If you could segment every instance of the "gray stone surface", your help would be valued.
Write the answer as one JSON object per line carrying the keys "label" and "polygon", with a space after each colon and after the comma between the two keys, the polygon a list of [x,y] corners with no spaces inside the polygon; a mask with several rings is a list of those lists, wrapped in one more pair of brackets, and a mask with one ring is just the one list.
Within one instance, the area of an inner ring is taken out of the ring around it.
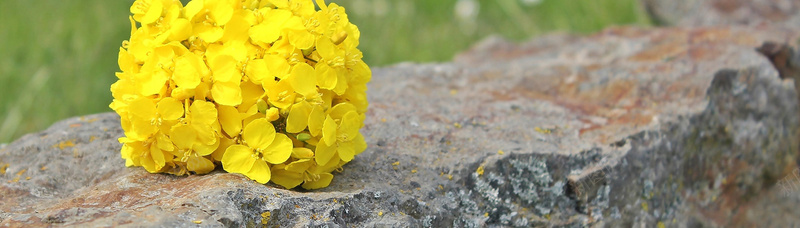
{"label": "gray stone surface", "polygon": [[797,30],[800,26],[800,1],[792,0],[672,0],[668,1],[658,0],[641,0],[655,22],[663,25],[684,26],[705,26],[738,25],[778,27]]}
{"label": "gray stone surface", "polygon": [[375,69],[369,91],[370,107],[362,131],[370,147],[336,174],[330,187],[315,191],[289,190],[253,182],[240,175],[217,170],[209,174],[184,177],[148,173],[141,168],[125,168],[116,139],[122,135],[116,114],[106,113],[63,120],[44,131],[27,135],[0,149],[0,226],[23,227],[57,225],[69,226],[338,227],[572,227],[600,226],[619,227],[720,227],[757,226],[788,227],[800,225],[795,207],[800,200],[794,185],[800,186],[800,178],[791,178],[798,165],[798,95],[791,77],[780,77],[775,65],[755,49],[766,41],[782,42],[784,36],[796,40],[798,32],[779,28],[726,26],[697,28],[612,28],[587,37],[551,35],[517,45],[496,37],[485,40],[447,64],[403,64]]}

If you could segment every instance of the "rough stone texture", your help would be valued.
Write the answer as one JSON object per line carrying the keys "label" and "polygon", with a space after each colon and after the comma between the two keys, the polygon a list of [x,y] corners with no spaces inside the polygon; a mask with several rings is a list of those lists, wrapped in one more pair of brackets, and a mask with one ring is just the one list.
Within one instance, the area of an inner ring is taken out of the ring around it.
{"label": "rough stone texture", "polygon": [[647,10],[656,23],[679,26],[708,26],[733,25],[766,26],[797,30],[800,26],[800,1],[792,0],[672,0],[668,1],[658,0],[642,0]]}
{"label": "rough stone texture", "polygon": [[492,37],[459,56],[450,64],[403,64],[375,69],[369,92],[371,107],[362,130],[370,147],[336,175],[330,187],[316,191],[287,190],[271,185],[260,185],[239,175],[217,170],[207,175],[182,177],[148,173],[140,168],[125,168],[116,139],[122,135],[116,114],[106,113],[65,120],[40,133],[30,134],[0,149],[0,226],[141,226],[394,227],[582,227],[586,226],[639,227],[755,226],[788,227],[800,225],[795,207],[800,203],[800,193],[787,193],[785,184],[800,185],[800,179],[788,178],[797,173],[799,116],[797,94],[792,77],[781,77],[771,61],[755,49],[765,41],[796,40],[798,32],[766,26],[752,27],[727,26],[694,28],[612,28],[588,37],[551,35],[518,45]]}

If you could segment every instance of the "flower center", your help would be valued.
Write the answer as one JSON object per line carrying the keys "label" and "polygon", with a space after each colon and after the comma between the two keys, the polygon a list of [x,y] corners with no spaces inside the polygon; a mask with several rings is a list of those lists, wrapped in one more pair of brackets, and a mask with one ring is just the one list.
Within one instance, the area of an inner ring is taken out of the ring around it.
{"label": "flower center", "polygon": [[151,125],[156,126],[161,126],[163,122],[163,119],[160,117],[153,117],[155,118],[151,118],[150,123]]}

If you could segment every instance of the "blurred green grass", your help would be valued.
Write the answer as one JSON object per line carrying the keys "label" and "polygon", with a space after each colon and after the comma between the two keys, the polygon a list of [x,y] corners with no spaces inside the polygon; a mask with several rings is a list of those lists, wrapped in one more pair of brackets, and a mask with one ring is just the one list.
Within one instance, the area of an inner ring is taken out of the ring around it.
{"label": "blurred green grass", "polygon": [[[37,1],[1,0],[0,5],[0,143],[9,142],[24,134],[41,130],[58,120],[73,116],[110,111],[108,105],[112,99],[108,88],[115,80],[114,72],[118,71],[116,60],[119,46],[129,35],[130,27],[127,17],[132,0],[119,1],[97,0],[72,1],[41,0]],[[462,51],[481,39],[493,34],[499,34],[513,40],[521,40],[555,31],[578,33],[591,33],[611,25],[629,24],[650,25],[647,17],[637,0],[435,0],[333,0],[346,8],[351,21],[359,27],[362,33],[361,49],[367,63],[374,67],[405,61],[424,62],[450,60],[456,52]]]}

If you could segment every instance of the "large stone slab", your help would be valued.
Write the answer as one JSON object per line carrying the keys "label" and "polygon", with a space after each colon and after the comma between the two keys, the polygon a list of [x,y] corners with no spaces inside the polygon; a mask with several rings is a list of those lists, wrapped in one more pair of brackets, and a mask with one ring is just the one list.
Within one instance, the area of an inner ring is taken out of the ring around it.
{"label": "large stone slab", "polygon": [[[760,27],[770,27],[796,30],[800,28],[800,2],[793,0],[673,0],[669,1],[655,0],[641,0],[654,21],[663,25],[682,26],[686,27],[699,26],[742,25]],[[778,41],[786,42],[795,40],[782,40],[790,37],[775,37]]]}
{"label": "large stone slab", "polygon": [[122,135],[116,114],[106,113],[64,120],[39,133],[30,134],[0,149],[0,226],[191,226],[291,226],[365,227],[598,226],[743,226],[761,225],[759,213],[777,215],[788,207],[766,202],[798,202],[797,197],[777,195],[776,183],[797,167],[798,133],[797,95],[793,82],[781,79],[772,63],[754,49],[763,42],[782,37],[798,38],[798,34],[783,29],[731,27],[713,28],[611,28],[589,37],[551,35],[518,45],[492,37],[457,57],[454,62],[437,64],[403,64],[375,69],[369,88],[370,109],[362,131],[370,147],[337,173],[330,187],[316,191],[287,190],[271,185],[260,185],[239,175],[218,170],[206,175],[182,177],[148,173],[140,168],[125,168],[116,139]]}

